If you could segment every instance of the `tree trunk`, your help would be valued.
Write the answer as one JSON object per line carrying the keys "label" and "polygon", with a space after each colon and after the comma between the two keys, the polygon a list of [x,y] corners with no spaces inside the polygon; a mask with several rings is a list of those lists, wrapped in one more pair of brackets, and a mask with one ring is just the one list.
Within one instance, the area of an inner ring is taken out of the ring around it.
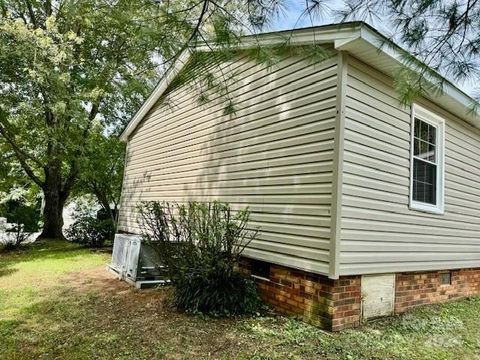
{"label": "tree trunk", "polygon": [[63,219],[63,209],[65,202],[57,189],[53,189],[50,191],[44,191],[45,201],[45,205],[43,213],[44,224],[43,227],[42,232],[39,238],[52,239],[64,239],[62,230],[64,222]]}
{"label": "tree trunk", "polygon": [[116,219],[115,212],[111,209],[109,200],[108,199],[106,195],[101,191],[99,189],[95,183],[91,183],[90,187],[92,191],[95,195],[97,199],[97,200],[102,207],[104,211],[108,214],[113,223],[116,224]]}
{"label": "tree trunk", "polygon": [[62,230],[64,222],[63,221],[63,207],[68,197],[68,193],[65,193],[62,189],[62,174],[59,161],[55,161],[50,162],[45,169],[45,183],[43,189],[45,204],[43,215],[44,223],[42,232],[39,238],[52,239],[64,239]]}

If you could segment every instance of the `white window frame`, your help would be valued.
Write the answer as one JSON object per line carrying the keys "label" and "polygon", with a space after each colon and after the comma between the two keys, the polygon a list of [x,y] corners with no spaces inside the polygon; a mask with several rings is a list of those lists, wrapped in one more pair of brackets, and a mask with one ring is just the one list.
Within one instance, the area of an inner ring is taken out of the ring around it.
{"label": "white window frame", "polygon": [[[410,181],[409,204],[410,209],[437,214],[444,214],[444,195],[445,191],[444,184],[445,132],[445,121],[443,118],[420,105],[416,104],[412,105],[411,122],[411,135],[410,158]],[[437,129],[436,140],[437,173],[436,176],[436,205],[413,200],[413,177],[414,155],[414,140],[415,118],[416,118],[433,126]]]}

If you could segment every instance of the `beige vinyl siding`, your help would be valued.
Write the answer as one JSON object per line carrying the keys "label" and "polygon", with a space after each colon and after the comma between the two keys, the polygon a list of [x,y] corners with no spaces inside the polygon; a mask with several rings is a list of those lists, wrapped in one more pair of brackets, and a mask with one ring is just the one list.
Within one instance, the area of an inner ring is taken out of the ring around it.
{"label": "beige vinyl siding", "polygon": [[229,88],[237,110],[233,116],[224,116],[224,107],[215,100],[203,105],[197,103],[198,96],[187,86],[176,89],[154,106],[130,138],[128,144],[126,168],[121,204],[119,230],[138,234],[140,230],[135,209],[140,200],[162,200],[184,202],[190,200],[206,201],[217,200],[227,201],[236,209],[249,206],[252,213],[250,227],[260,227],[260,237],[245,250],[248,256],[314,272],[329,274],[330,220],[332,184],[333,143],[335,129],[337,73],[336,57],[317,64],[292,56],[269,69],[240,56],[237,61],[224,65],[223,73],[236,73],[235,82]]}
{"label": "beige vinyl siding", "polygon": [[445,119],[445,211],[443,215],[431,214],[409,209],[409,185],[411,108],[399,105],[391,80],[355,59],[349,58],[346,98],[345,141],[343,172],[343,188],[339,271],[341,275],[353,274],[448,269],[480,266],[480,131],[433,105],[428,100],[421,100],[422,104]]}

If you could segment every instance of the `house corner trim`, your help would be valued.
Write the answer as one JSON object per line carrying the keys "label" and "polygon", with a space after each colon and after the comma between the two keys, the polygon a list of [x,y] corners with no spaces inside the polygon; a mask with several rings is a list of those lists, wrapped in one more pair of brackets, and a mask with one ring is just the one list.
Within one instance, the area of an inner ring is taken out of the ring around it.
{"label": "house corner trim", "polygon": [[345,115],[346,86],[348,65],[347,60],[347,54],[343,51],[339,51],[338,56],[337,89],[336,100],[337,108],[335,125],[334,148],[333,168],[332,191],[331,220],[330,253],[329,277],[335,279],[339,279],[339,267],[341,228],[341,222],[343,174],[344,145]]}

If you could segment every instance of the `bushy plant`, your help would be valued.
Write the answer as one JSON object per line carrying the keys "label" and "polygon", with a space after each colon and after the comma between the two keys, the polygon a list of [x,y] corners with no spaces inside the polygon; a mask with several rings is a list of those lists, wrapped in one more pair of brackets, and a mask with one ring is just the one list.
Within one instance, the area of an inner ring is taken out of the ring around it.
{"label": "bushy plant", "polygon": [[78,219],[66,230],[66,236],[68,240],[92,248],[99,248],[105,245],[106,242],[110,242],[113,240],[115,233],[115,226],[111,220],[100,220],[94,217],[85,216]]}
{"label": "bushy plant", "polygon": [[37,232],[39,230],[41,221],[41,214],[39,210],[34,207],[21,204],[12,209],[7,215],[7,221],[14,224],[18,224],[22,225],[22,231],[29,233]]}
{"label": "bushy plant", "polygon": [[180,308],[195,313],[203,313],[218,316],[224,316],[256,313],[261,305],[257,292],[255,283],[245,275],[238,272],[234,272],[228,276],[221,272],[214,272],[192,273],[187,272],[182,276],[176,278],[174,296],[175,305]]}
{"label": "bushy plant", "polygon": [[10,227],[5,229],[0,229],[6,231],[2,234],[0,234],[0,247],[2,251],[12,251],[18,249],[22,245],[29,240],[32,234],[25,231],[25,227],[21,224],[14,224]]}
{"label": "bushy plant", "polygon": [[167,266],[169,275],[174,287],[174,302],[180,308],[188,311],[222,315],[233,315],[251,313],[257,310],[260,304],[254,282],[236,270],[239,260],[244,249],[256,235],[257,231],[247,230],[249,215],[248,208],[234,213],[228,204],[219,202],[207,203],[190,202],[184,205],[161,202],[143,202],[139,207],[144,241],[156,248],[163,265]]}
{"label": "bushy plant", "polygon": [[2,203],[2,206],[0,210],[0,216],[7,218],[7,223],[18,224],[24,225],[23,226],[22,230],[29,233],[36,232],[39,230],[41,223],[41,218],[40,205],[38,204],[24,201],[24,199],[17,199],[15,200],[8,200]]}

